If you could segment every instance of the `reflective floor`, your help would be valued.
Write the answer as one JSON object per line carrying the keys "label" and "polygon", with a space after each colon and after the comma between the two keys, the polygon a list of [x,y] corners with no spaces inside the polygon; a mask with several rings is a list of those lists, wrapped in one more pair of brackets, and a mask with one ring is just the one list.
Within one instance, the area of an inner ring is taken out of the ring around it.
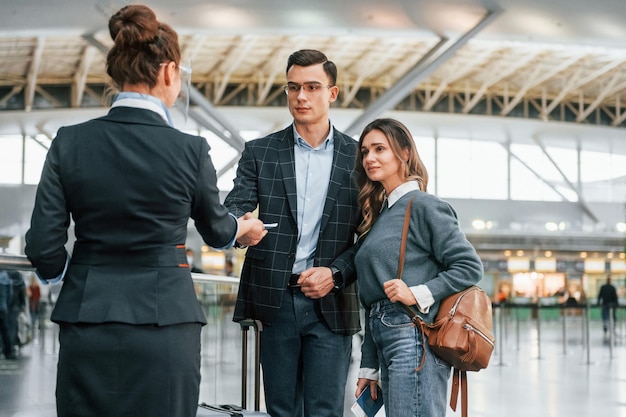
{"label": "reflective floor", "polygon": [[[590,321],[588,334],[585,330],[585,317],[575,316],[562,319],[542,321],[538,328],[536,319],[517,320],[508,313],[501,322],[496,314],[498,341],[496,351],[488,369],[469,375],[469,417],[525,417],[529,416],[554,417],[599,416],[626,417],[626,348],[623,323],[618,325],[616,336],[612,341],[604,338],[601,322]],[[57,351],[56,326],[47,322],[43,329],[36,331],[34,340],[22,348],[18,360],[0,359],[0,417],[50,417],[56,415],[54,397]],[[206,308],[210,324],[204,327],[201,400],[210,403],[240,403],[241,342],[239,326],[231,322],[232,308],[215,304]],[[346,417],[352,417],[351,409],[359,357],[358,345],[361,337],[355,336],[355,345],[350,376],[346,389]],[[248,390],[248,407],[253,408],[252,386]],[[454,412],[448,408],[447,417],[460,416],[460,410]],[[251,343],[250,358],[254,352]],[[253,381],[250,369],[249,382]]]}

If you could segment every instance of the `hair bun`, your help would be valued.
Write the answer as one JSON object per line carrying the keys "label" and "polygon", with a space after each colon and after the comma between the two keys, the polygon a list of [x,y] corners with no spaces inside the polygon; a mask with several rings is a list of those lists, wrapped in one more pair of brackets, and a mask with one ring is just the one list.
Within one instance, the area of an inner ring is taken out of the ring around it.
{"label": "hair bun", "polygon": [[158,35],[160,24],[152,10],[146,6],[140,5],[130,5],[122,8],[109,19],[109,30],[111,37],[118,46],[122,47],[137,48],[145,44],[153,41]]}

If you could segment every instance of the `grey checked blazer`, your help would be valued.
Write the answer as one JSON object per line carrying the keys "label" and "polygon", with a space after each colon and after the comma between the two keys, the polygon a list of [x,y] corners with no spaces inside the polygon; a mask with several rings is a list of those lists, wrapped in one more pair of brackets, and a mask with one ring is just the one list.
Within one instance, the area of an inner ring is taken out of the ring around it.
{"label": "grey checked blazer", "polygon": [[[254,210],[258,206],[260,219],[267,223],[278,222],[278,227],[270,230],[259,245],[247,249],[234,316],[235,322],[249,318],[260,320],[266,324],[271,324],[280,308],[282,295],[286,289],[295,259],[298,232],[297,225],[297,196],[295,172],[293,126],[247,143],[240,159],[234,186],[225,201],[225,205],[238,217]],[[334,129],[334,154],[329,186],[324,207],[318,243],[315,254],[314,266],[334,266],[341,272],[345,283],[344,289],[336,294],[331,293],[319,300],[322,313],[331,331],[341,334],[351,335],[360,330],[358,300],[356,294],[354,255],[356,248],[354,242],[356,230],[361,218],[357,200],[358,192],[352,176],[355,160],[357,143],[351,138]]]}

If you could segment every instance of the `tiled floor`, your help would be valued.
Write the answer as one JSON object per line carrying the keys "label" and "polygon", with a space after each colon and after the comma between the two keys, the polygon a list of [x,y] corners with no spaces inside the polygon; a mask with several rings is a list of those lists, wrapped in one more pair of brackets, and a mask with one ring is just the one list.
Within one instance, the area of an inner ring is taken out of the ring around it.
{"label": "tiled floor", "polygon": [[[624,323],[620,324],[613,345],[604,341],[600,322],[591,321],[589,328],[589,350],[585,346],[584,318],[571,316],[565,323],[559,320],[542,321],[539,330],[535,320],[504,319],[504,334],[498,341],[496,352],[488,369],[469,375],[469,417],[588,417],[626,417],[626,344],[624,338]],[[55,417],[54,394],[56,358],[55,325],[48,324],[43,333],[37,335],[34,341],[22,349],[20,358],[15,361],[0,360],[0,417]],[[230,321],[231,310],[212,306],[207,313],[211,322],[204,330],[201,400],[211,403],[240,403],[240,369],[241,355],[239,326]],[[346,417],[353,417],[349,409],[352,403],[358,358],[358,336],[356,336],[352,368],[346,390]],[[447,417],[460,416],[460,410],[453,412],[448,408]],[[249,388],[248,406],[252,406],[252,394]]]}

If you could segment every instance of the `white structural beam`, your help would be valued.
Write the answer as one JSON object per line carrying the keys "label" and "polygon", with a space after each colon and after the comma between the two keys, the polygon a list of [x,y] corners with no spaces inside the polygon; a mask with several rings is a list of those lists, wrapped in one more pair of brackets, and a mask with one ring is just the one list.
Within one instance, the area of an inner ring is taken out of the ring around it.
{"label": "white structural beam", "polygon": [[377,72],[388,62],[389,58],[397,54],[398,50],[402,48],[405,45],[398,43],[391,47],[385,48],[383,55],[378,55],[376,48],[371,48],[368,55],[359,59],[358,67],[360,70],[355,81],[351,83],[341,103],[341,107],[346,108],[351,104],[362,85],[365,80],[373,74]]}
{"label": "white structural beam", "polygon": [[600,93],[592,103],[577,116],[577,122],[581,122],[587,118],[603,101],[606,97],[624,89],[626,87],[626,83],[622,83],[616,86],[617,82],[622,76],[621,71],[617,71],[609,81]]}
{"label": "white structural beam", "polygon": [[566,96],[572,93],[577,89],[591,82],[593,82],[598,78],[609,72],[615,68],[623,64],[624,60],[622,59],[611,61],[611,62],[592,72],[585,77],[581,77],[582,71],[580,68],[576,71],[575,75],[571,77],[567,84],[561,91],[556,98],[554,98],[541,114],[541,118],[546,119],[549,114],[563,101]]}
{"label": "white structural beam", "polygon": [[464,77],[468,74],[475,70],[477,66],[486,61],[491,56],[495,54],[495,50],[484,50],[483,52],[477,55],[468,62],[458,63],[456,68],[452,71],[450,75],[441,82],[433,94],[429,97],[427,99],[423,106],[423,111],[430,111],[434,105],[438,102],[441,96],[450,84]]}
{"label": "white structural beam", "polygon": [[106,56],[110,48],[103,44],[103,43],[96,39],[93,33],[86,33],[81,36],[83,39],[93,46],[98,50],[105,56]]}
{"label": "white structural beam", "polygon": [[51,104],[56,107],[60,108],[64,106],[62,102],[60,101],[53,95],[44,90],[41,86],[35,86],[35,91]]}
{"label": "white structural beam", "polygon": [[41,36],[37,38],[35,47],[32,54],[32,59],[28,70],[25,94],[25,110],[28,112],[32,110],[33,103],[37,84],[37,77],[41,63],[41,60],[44,49],[45,41],[45,37]]}
{"label": "white structural beam", "polygon": [[[200,108],[205,111],[206,115],[213,119],[218,126],[224,129],[226,134],[223,133],[219,136],[239,152],[243,151],[245,143],[245,140],[240,136],[239,131],[226,120],[213,106],[204,96],[201,92],[196,89],[195,87],[191,86],[190,91],[190,102],[196,105]],[[190,116],[194,117],[197,121],[209,129],[211,125],[196,113],[190,112]]]}
{"label": "white structural beam", "polygon": [[214,95],[214,101],[218,104],[223,96],[231,76],[258,41],[258,37],[254,36],[247,36],[238,44],[242,46],[228,55],[230,59],[223,61],[220,67],[216,71],[221,74],[220,77],[220,81],[215,90]]}
{"label": "white structural beam", "polygon": [[503,116],[509,114],[523,99],[528,90],[537,86],[553,77],[557,74],[570,67],[582,58],[578,56],[574,56],[566,60],[546,71],[545,67],[537,65],[532,73],[528,78],[525,83],[516,95],[500,113]]}
{"label": "white structural beam", "polygon": [[[510,156],[515,159],[520,163],[530,172],[538,179],[549,187],[565,201],[569,201],[567,197],[550,182],[548,181],[540,174],[535,170],[518,155],[513,152],[508,145],[504,143],[500,143],[507,151]],[[510,177],[510,170],[509,172],[509,179]]]}
{"label": "white structural beam", "polygon": [[183,61],[190,61],[191,65],[198,56],[202,50],[208,38],[208,34],[203,34],[201,35],[194,35],[192,38],[191,46],[185,45],[182,49],[181,53]]}
{"label": "white structural beam", "polygon": [[269,55],[271,58],[265,62],[265,65],[261,72],[264,76],[259,76],[259,92],[256,103],[258,105],[263,105],[267,100],[276,79],[280,74],[284,72],[286,68],[286,64],[283,57],[286,50],[299,50],[307,41],[308,37],[297,37],[293,43],[289,43],[289,39],[285,39],[277,44],[275,48],[271,51]]}
{"label": "white structural beam", "polygon": [[78,68],[74,75],[73,86],[71,101],[71,107],[80,107],[85,90],[86,82],[89,71],[97,50],[93,46],[87,45],[84,49]]}
{"label": "white structural beam", "polygon": [[516,62],[500,73],[494,75],[484,82],[478,90],[464,106],[461,113],[467,114],[477,105],[484,96],[489,88],[505,78],[516,72],[519,69],[524,66],[529,62],[536,58],[537,54],[532,55],[528,54]]}
{"label": "white structural beam", "polygon": [[623,107],[622,109],[620,96],[616,96],[616,102],[615,106],[616,112],[614,119],[611,125],[615,127],[616,126],[620,125],[622,123],[626,120],[626,111],[624,111]]}
{"label": "white structural beam", "polygon": [[551,156],[547,151],[543,143],[535,133],[532,137],[535,142],[542,152],[559,173],[568,186],[576,193],[579,205],[588,217],[596,223],[600,222],[598,218],[585,201],[582,194],[579,190],[568,178],[557,163]]}
{"label": "white structural beam", "polygon": [[345,131],[349,135],[356,135],[371,119],[375,118],[385,111],[391,109],[406,97],[415,87],[420,82],[439,67],[442,63],[449,59],[457,50],[463,46],[473,37],[496,18],[502,11],[500,8],[487,12],[481,21],[475,26],[463,35],[455,42],[443,51],[437,54],[448,40],[440,42],[406,74],[402,77],[390,88],[382,94],[380,98],[364,111]]}
{"label": "white structural beam", "polygon": [[15,85],[10,92],[5,95],[4,97],[0,98],[0,106],[4,106],[10,99],[18,93],[23,90],[24,86],[22,85]]}

